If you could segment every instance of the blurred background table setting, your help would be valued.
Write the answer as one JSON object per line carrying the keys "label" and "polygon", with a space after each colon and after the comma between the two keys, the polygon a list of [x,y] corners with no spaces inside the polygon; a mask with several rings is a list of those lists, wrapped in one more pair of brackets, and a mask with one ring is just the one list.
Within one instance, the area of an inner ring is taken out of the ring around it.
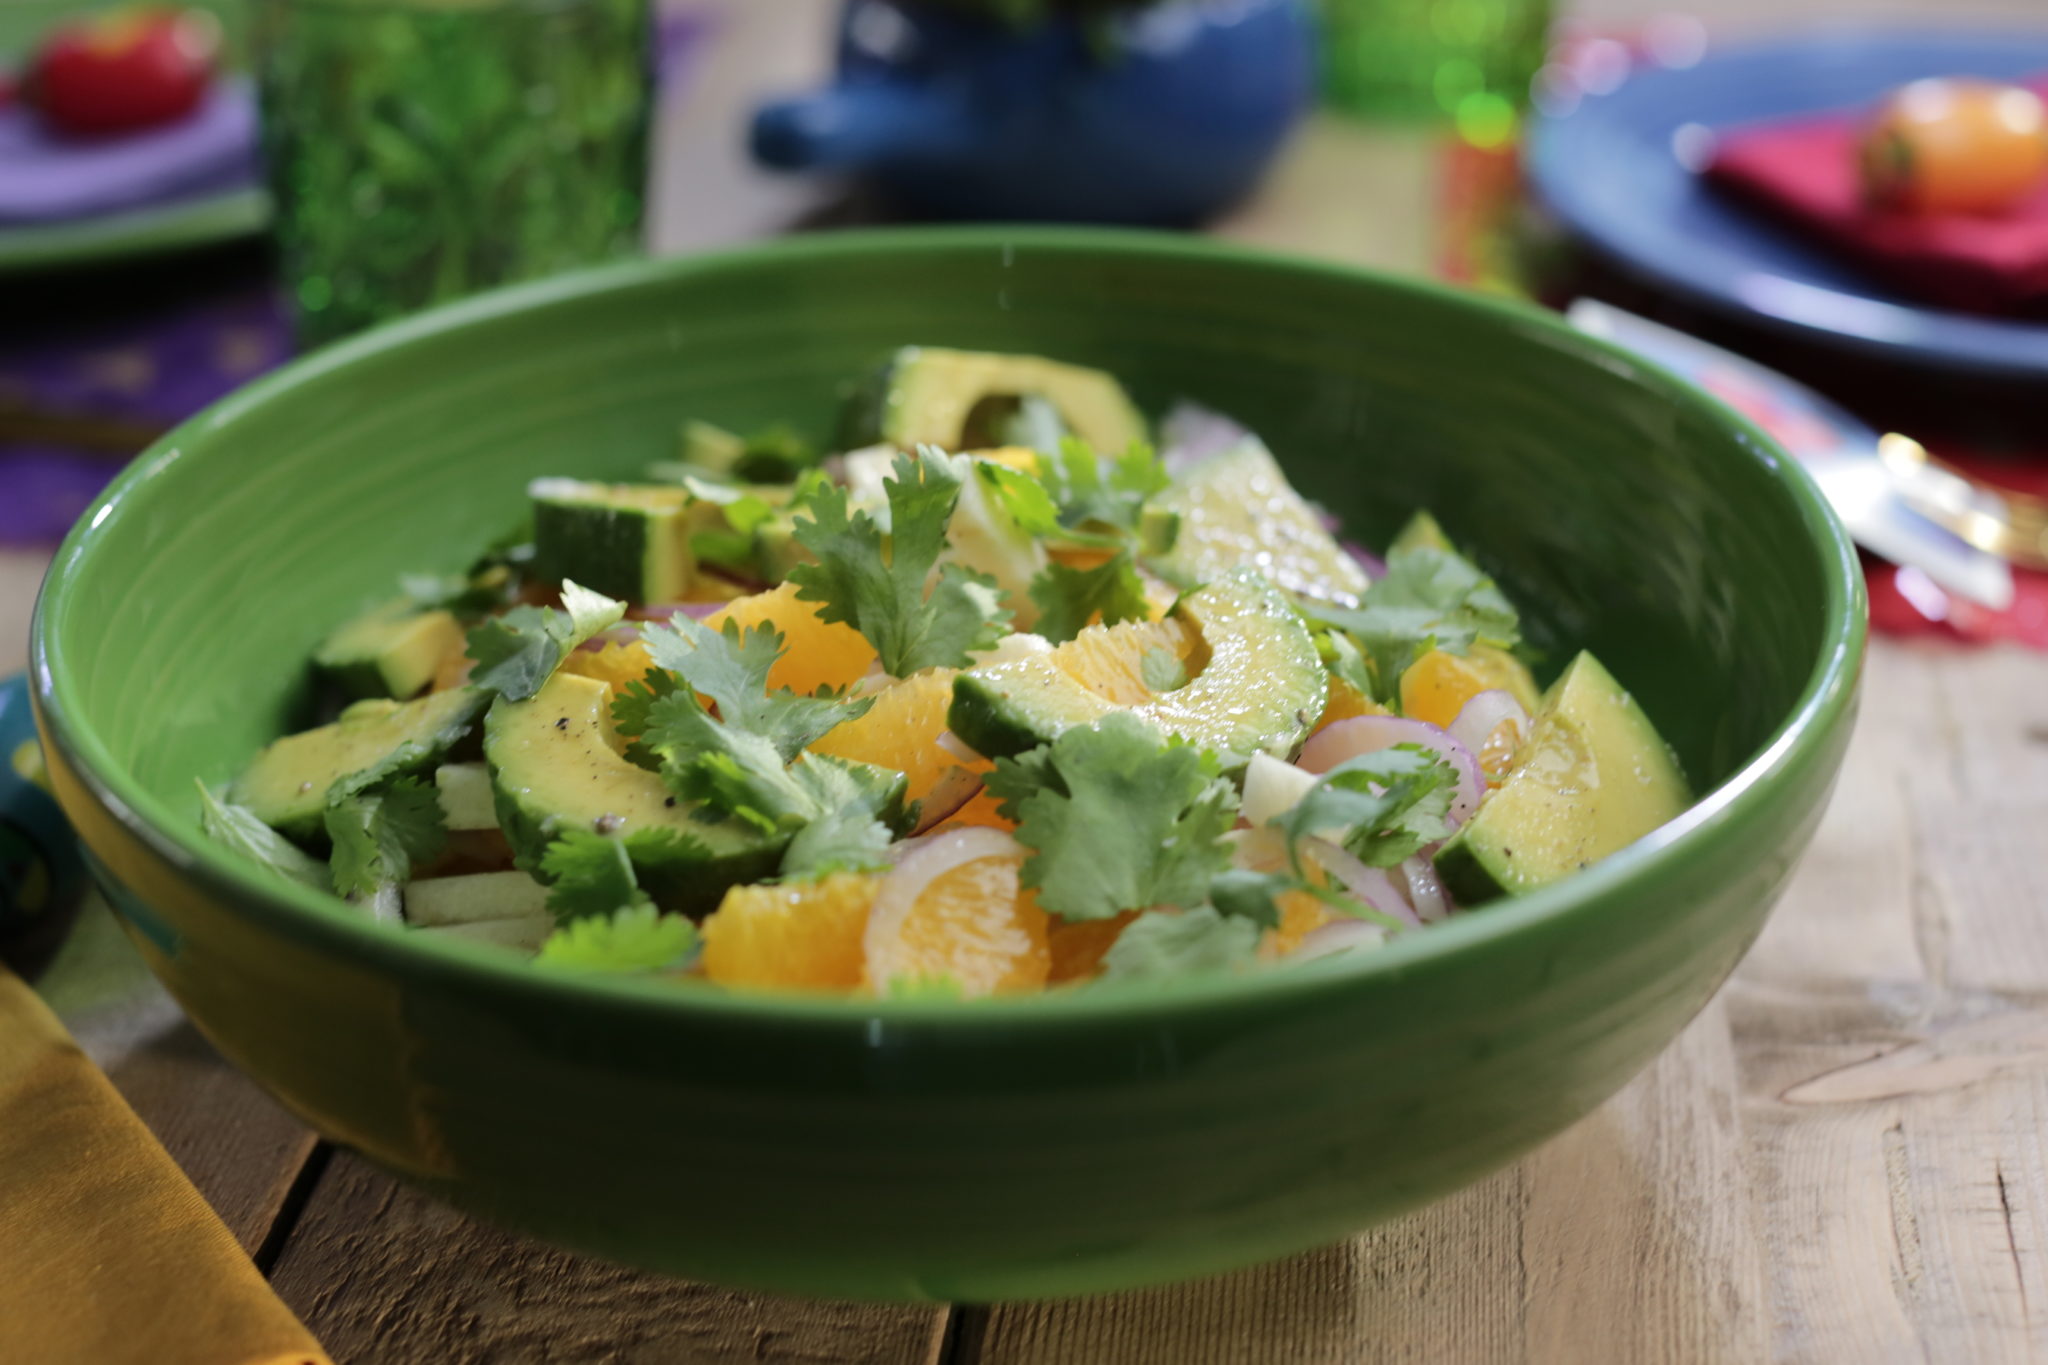
{"label": "blurred background table setting", "polygon": [[[859,225],[950,220],[1083,222],[1189,232],[1436,279],[1542,308],[1678,373],[1757,423],[1811,471],[1864,550],[1873,630],[1862,731],[1816,851],[1735,981],[1647,1074],[1586,1122],[1484,1185],[1331,1249],[1214,1281],[1092,1300],[985,1308],[798,1303],[640,1275],[470,1222],[318,1139],[215,1056],[152,981],[67,861],[31,781],[0,804],[26,851],[0,852],[0,943],[287,1307],[335,1360],[663,1361],[2020,1360],[2039,1357],[2048,1291],[2048,1184],[2036,1119],[2048,1095],[2036,1002],[2048,979],[2036,837],[2048,803],[2048,114],[2048,17],[2030,0],[1378,0],[221,0],[202,8],[101,9],[53,0],[0,0],[0,677],[22,668],[34,592],[58,540],[124,463],[177,424],[282,364],[431,306],[585,266]],[[33,767],[19,693],[0,717],[17,768]]]}

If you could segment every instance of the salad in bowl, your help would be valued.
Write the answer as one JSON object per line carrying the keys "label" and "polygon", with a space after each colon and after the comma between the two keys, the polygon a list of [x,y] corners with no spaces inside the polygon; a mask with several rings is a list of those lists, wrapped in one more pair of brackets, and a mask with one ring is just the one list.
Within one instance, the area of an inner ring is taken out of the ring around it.
{"label": "salad in bowl", "polygon": [[1539,691],[1510,600],[1424,511],[1376,556],[1295,491],[1261,439],[1219,414],[1184,404],[1153,429],[1112,374],[1037,357],[906,346],[853,393],[833,455],[780,428],[746,436],[686,424],[678,453],[632,484],[545,477],[528,485],[531,518],[453,577],[409,576],[313,651],[325,722],[274,741],[222,790],[202,789],[210,835],[403,931],[478,940],[532,954],[540,968],[661,974],[683,989],[763,989],[972,998],[1220,971],[1361,951],[1565,877],[1655,830],[1690,804],[1688,782],[1647,715],[1591,653],[1566,659]]}

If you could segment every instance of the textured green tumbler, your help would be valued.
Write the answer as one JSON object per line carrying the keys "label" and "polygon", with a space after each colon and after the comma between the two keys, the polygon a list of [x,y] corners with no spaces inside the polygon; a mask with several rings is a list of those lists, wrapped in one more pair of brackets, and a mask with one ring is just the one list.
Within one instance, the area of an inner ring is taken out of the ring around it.
{"label": "textured green tumbler", "polygon": [[267,163],[277,206],[277,242],[302,344],[311,345],[474,291],[634,253],[640,248],[651,80],[648,0],[260,0],[257,35]]}

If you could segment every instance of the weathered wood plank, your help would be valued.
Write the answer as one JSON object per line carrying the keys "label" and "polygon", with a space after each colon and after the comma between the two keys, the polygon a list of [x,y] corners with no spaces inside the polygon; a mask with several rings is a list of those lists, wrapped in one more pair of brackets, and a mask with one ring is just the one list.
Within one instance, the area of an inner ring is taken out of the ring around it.
{"label": "weathered wood plank", "polygon": [[467,1218],[344,1154],[330,1162],[273,1270],[273,1285],[337,1360],[352,1365],[459,1365],[532,1361],[648,1365],[722,1365],[726,1362],[781,1362],[790,1365],[936,1365],[947,1315],[943,1309],[789,1300],[720,1289],[649,1274],[546,1247]]}

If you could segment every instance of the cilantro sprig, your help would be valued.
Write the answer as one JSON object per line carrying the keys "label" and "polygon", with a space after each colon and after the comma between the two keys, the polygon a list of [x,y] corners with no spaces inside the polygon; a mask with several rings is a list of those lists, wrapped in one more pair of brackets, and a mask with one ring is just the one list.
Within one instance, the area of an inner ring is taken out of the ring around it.
{"label": "cilantro sprig", "polygon": [[577,918],[557,928],[542,944],[535,961],[544,966],[588,971],[637,974],[685,969],[699,948],[699,935],[690,920],[680,914],[663,914],[651,904],[640,903],[607,914]]}
{"label": "cilantro sprig", "polygon": [[[1356,646],[1348,652],[1330,635],[1334,664],[1353,685],[1367,681],[1369,694],[1383,701],[1391,698],[1405,669],[1431,647],[1463,654],[1479,641],[1505,648],[1520,641],[1517,611],[1491,579],[1457,553],[1423,546],[1395,550],[1389,557],[1386,573],[1368,588],[1358,608],[1345,608],[1321,602],[1304,602],[1303,611],[1312,620],[1345,636]],[[1369,670],[1356,666],[1361,651]]]}
{"label": "cilantro sprig", "polygon": [[251,810],[225,800],[195,777],[201,800],[201,828],[210,838],[289,879],[323,891],[331,888],[330,870],[264,822]]}
{"label": "cilantro sprig", "polygon": [[432,859],[445,846],[448,830],[436,790],[416,777],[400,777],[379,788],[351,792],[339,785],[330,795],[322,817],[333,847],[330,865],[333,888],[344,897],[365,898],[409,881],[414,865]]}
{"label": "cilantro sprig", "polygon": [[1261,932],[1257,922],[1206,905],[1179,912],[1150,911],[1135,920],[1120,933],[1103,958],[1101,981],[1180,979],[1195,973],[1241,970],[1255,962]]}
{"label": "cilantro sprig", "polygon": [[1045,541],[1110,552],[1104,560],[1088,568],[1053,562],[1034,576],[1027,591],[1040,613],[1034,630],[1056,643],[1070,639],[1095,619],[1107,625],[1148,616],[1149,606],[1137,565],[1139,552],[1157,553],[1169,548],[1177,520],[1153,515],[1149,500],[1170,485],[1170,477],[1150,447],[1139,443],[1105,461],[1083,442],[1068,437],[1053,451],[1040,454],[1034,473],[982,461],[975,470],[991,498],[1029,533]]}
{"label": "cilantro sprig", "polygon": [[864,510],[852,512],[846,490],[834,484],[814,485],[792,527],[795,537],[817,562],[799,565],[789,573],[801,600],[817,604],[823,620],[850,624],[874,647],[886,672],[900,678],[932,666],[965,667],[974,652],[994,646],[1009,618],[994,578],[953,563],[939,564],[947,542],[947,529],[961,492],[962,476],[943,455],[923,451],[918,456],[898,456],[884,485],[889,511],[889,532]]}
{"label": "cilantro sprig", "polygon": [[1112,712],[1094,726],[1070,728],[1050,744],[999,762],[986,781],[1006,817],[1019,821],[1015,838],[1032,851],[1020,872],[1025,885],[1037,888],[1042,907],[1069,920],[1104,919],[1128,910],[1164,905],[1197,906],[1205,900],[1212,878],[1227,865],[1229,850],[1219,839],[1236,819],[1236,796],[1213,755],[1176,739],[1163,739],[1158,731],[1130,713]]}
{"label": "cilantro sprig", "polygon": [[[786,688],[770,690],[767,682],[773,666],[785,651],[782,635],[766,622],[744,631],[730,618],[719,631],[681,614],[668,623],[645,626],[640,633],[654,664],[682,679],[717,705],[717,725],[767,741],[786,763],[840,723],[860,717],[872,704],[872,699],[852,699],[833,691],[804,697]],[[661,698],[653,695],[665,685],[653,682],[614,705],[614,719],[625,729],[627,717],[640,722],[632,731],[640,734],[650,718],[639,711],[673,699],[674,689]]]}
{"label": "cilantro sprig", "polygon": [[1310,872],[1304,852],[1305,841],[1318,836],[1331,839],[1368,866],[1385,867],[1397,864],[1452,832],[1447,815],[1456,791],[1457,772],[1447,760],[1422,745],[1403,744],[1356,757],[1330,770],[1293,806],[1268,822],[1283,835],[1289,865],[1275,872],[1233,867],[1217,877],[1211,888],[1211,902],[1226,912],[1272,927],[1279,923],[1277,897],[1291,891],[1305,891],[1338,910],[1396,930],[1406,927],[1399,921],[1341,892]]}
{"label": "cilantro sprig", "polygon": [[473,685],[491,690],[511,701],[526,701],[538,692],[566,656],[589,638],[619,623],[627,605],[565,580],[562,586],[563,610],[525,604],[484,622],[467,634],[467,655],[476,662],[470,680]]}

